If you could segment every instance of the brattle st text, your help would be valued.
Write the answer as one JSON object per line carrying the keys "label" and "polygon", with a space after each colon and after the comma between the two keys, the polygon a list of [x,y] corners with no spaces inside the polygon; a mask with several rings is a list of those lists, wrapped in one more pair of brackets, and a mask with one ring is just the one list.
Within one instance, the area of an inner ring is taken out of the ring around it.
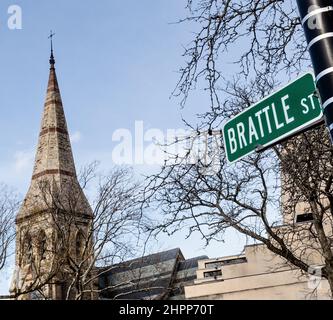
{"label": "brattle st text", "polygon": [[[281,98],[281,104],[277,105],[273,103],[267,106],[256,113],[254,115],[247,118],[247,122],[239,122],[235,128],[228,129],[228,137],[230,145],[230,149],[231,153],[235,153],[238,149],[242,149],[277,130],[279,130],[295,121],[294,117],[290,115],[290,107],[288,103],[289,95],[286,95]],[[312,94],[300,101],[300,105],[302,108],[302,112],[305,116],[312,108],[314,110],[316,107],[314,99],[314,94]],[[283,114],[283,121],[278,119],[278,114]],[[263,123],[267,124],[264,127]]]}

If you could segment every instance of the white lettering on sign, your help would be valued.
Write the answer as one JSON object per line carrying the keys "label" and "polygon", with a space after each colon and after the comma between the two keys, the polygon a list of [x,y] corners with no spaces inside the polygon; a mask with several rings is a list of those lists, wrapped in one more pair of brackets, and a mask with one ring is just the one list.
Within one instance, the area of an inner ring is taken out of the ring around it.
{"label": "white lettering on sign", "polygon": [[307,100],[310,100],[312,110],[314,110],[316,106],[315,107],[314,96],[316,94],[312,94],[310,95],[306,98],[304,98],[301,100],[301,104],[303,108],[302,112],[303,114],[307,114],[310,110],[310,106],[308,104],[309,101]]}
{"label": "white lettering on sign", "polygon": [[262,139],[264,136],[264,132],[261,118],[262,111],[260,111],[256,113],[255,116],[257,117],[259,125],[261,135]]}
{"label": "white lettering on sign", "polygon": [[281,125],[278,121],[277,113],[276,110],[275,103],[272,103],[272,108],[275,124],[277,130],[278,130],[284,127],[284,125],[282,122]]}
{"label": "white lettering on sign", "polygon": [[268,112],[270,108],[268,105],[267,107],[266,107],[261,111],[264,113],[265,113],[267,125],[268,127],[268,132],[271,133],[272,133],[272,130],[269,117],[269,113]]}
{"label": "white lettering on sign", "polygon": [[253,121],[251,117],[250,116],[248,120],[249,124],[249,143],[252,144],[253,140],[253,135],[255,138],[255,140],[259,140],[259,137],[257,132]]}
{"label": "white lettering on sign", "polygon": [[237,124],[237,128],[239,140],[240,148],[242,149],[244,144],[244,147],[248,146],[247,145],[246,139],[245,136],[245,127],[243,123],[241,122]]}
{"label": "white lettering on sign", "polygon": [[237,143],[234,129],[232,128],[228,130],[228,136],[230,144],[231,153],[235,153],[237,150]]}
{"label": "white lettering on sign", "polygon": [[[274,102],[259,111],[253,116],[248,116],[247,123],[239,122],[236,126],[236,130],[233,128],[228,129],[228,137],[231,155],[239,150],[237,149],[242,149],[265,137],[265,135],[270,134],[275,130],[278,130],[295,121],[295,117],[290,115],[290,106],[288,103],[289,95],[286,95],[281,98],[281,104],[279,105],[280,117],[278,117],[277,106]],[[310,108],[315,109],[315,102],[312,94],[301,101],[302,111],[305,114],[309,112]]]}
{"label": "white lettering on sign", "polygon": [[314,96],[316,95],[314,93],[308,96],[309,100],[310,99],[313,111],[314,109],[315,111],[316,106],[315,105]]}
{"label": "white lettering on sign", "polygon": [[285,95],[287,96],[284,96],[281,100],[284,113],[287,125],[288,124],[289,124],[295,120],[295,118],[293,117],[290,118],[288,114],[288,110],[290,109],[290,106],[286,104],[286,100],[289,99],[289,95]]}

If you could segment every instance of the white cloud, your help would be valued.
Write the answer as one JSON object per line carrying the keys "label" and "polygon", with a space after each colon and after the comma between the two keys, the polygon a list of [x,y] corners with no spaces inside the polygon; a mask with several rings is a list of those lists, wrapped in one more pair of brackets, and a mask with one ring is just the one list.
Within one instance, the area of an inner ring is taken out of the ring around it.
{"label": "white cloud", "polygon": [[14,165],[15,171],[20,173],[26,170],[31,168],[33,166],[34,156],[34,152],[32,151],[19,151],[15,153],[14,158],[15,160]]}
{"label": "white cloud", "polygon": [[80,131],[77,131],[72,134],[70,136],[71,143],[78,143],[81,139],[82,136]]}

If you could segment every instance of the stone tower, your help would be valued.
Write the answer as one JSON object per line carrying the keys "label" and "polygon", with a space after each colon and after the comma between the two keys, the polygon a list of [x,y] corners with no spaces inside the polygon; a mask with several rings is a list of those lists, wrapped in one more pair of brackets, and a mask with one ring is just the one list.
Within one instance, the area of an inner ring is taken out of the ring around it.
{"label": "stone tower", "polygon": [[78,182],[61,96],[57,80],[53,50],[51,41],[50,71],[47,92],[32,178],[30,187],[16,218],[16,269],[11,291],[19,299],[64,299],[75,295],[75,285],[69,286],[77,271],[83,273],[82,266],[89,264],[89,256],[92,252],[91,237],[91,227],[93,214],[89,204]]}

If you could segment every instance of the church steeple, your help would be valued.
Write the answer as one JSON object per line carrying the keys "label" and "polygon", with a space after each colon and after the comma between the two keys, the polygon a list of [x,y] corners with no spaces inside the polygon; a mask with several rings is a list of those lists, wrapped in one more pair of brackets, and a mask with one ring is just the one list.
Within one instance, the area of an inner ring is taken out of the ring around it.
{"label": "church steeple", "polygon": [[55,67],[55,61],[52,48],[51,50],[50,69],[47,92],[44,108],[35,163],[33,174],[33,179],[35,179],[48,175],[60,174],[72,177],[76,177],[76,173],[70,140],[59,87]]}
{"label": "church steeple", "polygon": [[91,216],[92,214],[90,207],[79,185],[77,177],[68,129],[56,73],[52,39],[54,35],[51,32],[51,53],[49,77],[47,91],[39,137],[33,172],[31,185],[17,219],[30,215],[33,210],[30,208],[37,205],[36,198],[40,196],[40,191],[38,186],[41,180],[47,180],[57,187],[60,191],[66,195],[66,192],[75,189],[77,195],[78,211]]}
{"label": "church steeple", "polygon": [[[52,37],[55,35],[51,33],[51,52],[49,78],[36,155],[30,187],[16,218],[16,265],[21,278],[26,280],[17,282],[15,277],[12,289],[13,294],[24,291],[25,288],[34,283],[36,277],[43,279],[47,276],[52,275],[52,282],[43,288],[43,292],[49,299],[64,299],[63,290],[68,285],[70,268],[62,264],[64,252],[70,256],[75,252],[76,237],[81,234],[88,234],[92,221],[93,213],[80,185],[77,178],[74,160],[61,96],[56,73]],[[69,239],[68,247],[58,249],[62,233],[66,234],[64,239]],[[41,246],[40,239],[44,239],[42,248],[46,248],[46,258],[40,254]],[[29,293],[21,297],[29,300]],[[77,261],[71,256],[70,261]]]}

